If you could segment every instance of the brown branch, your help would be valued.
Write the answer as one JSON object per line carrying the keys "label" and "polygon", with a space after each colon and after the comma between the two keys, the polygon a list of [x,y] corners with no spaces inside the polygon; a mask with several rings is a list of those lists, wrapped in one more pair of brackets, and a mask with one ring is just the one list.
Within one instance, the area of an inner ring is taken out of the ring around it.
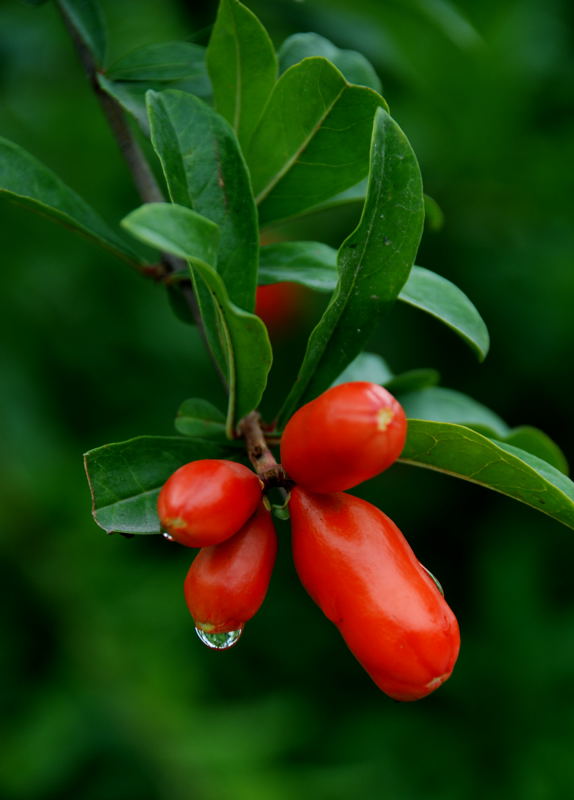
{"label": "brown branch", "polygon": [[[98,67],[90,50],[86,45],[79,31],[61,3],[56,3],[68,31],[71,37],[92,89],[96,96],[130,172],[135,186],[143,203],[165,202],[165,197],[120,105],[100,87],[98,80]],[[141,264],[136,267],[141,274],[154,280],[169,283],[170,276],[187,270],[186,262],[168,253],[161,253],[161,263],[152,265]],[[211,356],[215,367],[225,387],[227,387],[227,381],[211,352],[191,282],[186,280],[181,282],[181,290],[183,297],[193,316],[194,321]]]}
{"label": "brown branch", "polygon": [[278,464],[268,445],[261,427],[261,420],[259,412],[253,411],[242,419],[238,426],[238,432],[246,441],[247,453],[253,467],[267,489],[276,487],[290,489],[294,483],[288,478],[282,466]]}

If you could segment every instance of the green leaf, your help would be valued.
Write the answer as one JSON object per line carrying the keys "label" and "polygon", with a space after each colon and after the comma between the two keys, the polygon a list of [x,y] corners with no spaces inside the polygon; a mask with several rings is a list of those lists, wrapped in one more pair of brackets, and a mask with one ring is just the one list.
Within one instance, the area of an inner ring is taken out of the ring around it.
{"label": "green leaf", "polygon": [[440,381],[440,375],[436,370],[428,368],[417,368],[397,375],[388,380],[384,384],[385,388],[400,399],[402,394],[404,394],[434,386]]}
{"label": "green leaf", "polygon": [[311,334],[304,360],[295,383],[280,414],[280,423],[289,418],[299,403],[311,400],[329,386],[345,367],[361,352],[380,316],[395,300],[408,276],[420,241],[424,217],[421,178],[416,158],[408,141],[398,125],[382,108],[376,114],[373,129],[369,188],[361,219],[356,229],[342,244],[338,258],[339,278],[336,290],[323,316]]}
{"label": "green leaf", "polygon": [[182,91],[170,90],[161,93],[153,92],[148,93],[148,110],[153,145],[161,161],[170,196],[174,203],[189,207],[216,223],[220,229],[221,237],[217,260],[217,270],[225,284],[231,302],[248,312],[254,309],[259,247],[257,218],[247,170],[234,133],[225,120],[199,99]]}
{"label": "green leaf", "polygon": [[275,83],[277,75],[277,61],[275,51],[267,32],[254,14],[237,0],[221,0],[217,17],[207,51],[207,65],[212,84],[216,110],[227,119],[235,131],[241,145],[245,150]]}
{"label": "green leaf", "polygon": [[568,462],[563,452],[553,440],[546,434],[537,428],[530,426],[520,426],[511,430],[504,440],[508,444],[526,451],[547,462],[566,475],[570,472]]}
{"label": "green leaf", "polygon": [[433,421],[457,423],[470,427],[480,433],[520,448],[546,461],[561,472],[568,474],[568,464],[560,448],[543,432],[530,426],[523,426],[512,429],[494,412],[479,402],[460,392],[441,387],[426,388],[414,386],[410,388],[395,385],[394,389],[387,385],[390,391],[396,394],[408,417]]}
{"label": "green leaf", "polygon": [[208,219],[185,207],[167,203],[151,203],[142,206],[129,214],[121,223],[128,231],[141,240],[162,251],[167,251],[180,258],[199,260],[211,265],[216,262],[219,239],[219,227]]}
{"label": "green leaf", "polygon": [[360,381],[368,381],[374,383],[384,384],[388,381],[392,379],[392,372],[382,357],[373,353],[363,352],[358,355],[335,380],[332,385],[334,386],[349,382]]}
{"label": "green leaf", "polygon": [[438,203],[430,195],[424,194],[425,208],[425,223],[429,230],[436,232],[442,229],[444,222],[444,214]]}
{"label": "green leaf", "polygon": [[[165,90],[166,82],[156,81],[111,81],[103,73],[98,73],[97,80],[101,88],[121,105],[123,109],[135,119],[146,137],[150,137],[150,130],[146,102],[147,91]],[[171,87],[182,89],[204,99],[210,97],[211,89],[206,72],[205,75],[197,75],[184,80],[166,84]]]}
{"label": "green leaf", "polygon": [[211,331],[212,337],[220,336],[226,362],[229,393],[229,402],[227,420],[227,435],[232,438],[237,423],[241,418],[258,406],[265,388],[272,359],[272,353],[265,324],[255,315],[244,311],[231,302],[221,277],[215,270],[209,257],[214,257],[216,247],[215,226],[207,219],[182,206],[164,203],[144,205],[127,216],[122,223],[134,236],[149,244],[161,244],[161,249],[190,261],[196,287],[201,283],[211,299],[213,315],[203,319],[206,325],[217,324],[217,329]]}
{"label": "green leaf", "polygon": [[450,423],[409,419],[407,441],[400,459],[403,463],[439,471],[489,488],[532,506],[568,526],[574,529],[574,484],[562,473],[537,457],[511,445],[494,441],[467,427]]}
{"label": "green leaf", "polygon": [[476,308],[464,293],[456,286],[446,279],[427,269],[420,267],[414,267],[409,280],[403,288],[400,295],[402,301],[430,314],[444,323],[468,343],[481,361],[485,358],[489,348],[489,335],[485,324]]}
{"label": "green leaf", "polygon": [[[448,280],[424,268],[414,266],[398,297],[400,301],[424,311],[443,322],[469,344],[482,361],[488,352],[489,342],[488,330],[474,305],[461,290]],[[259,284],[264,285],[285,281],[295,282],[317,291],[332,292],[336,287],[338,278],[337,265],[337,253],[333,248],[318,242],[305,241],[301,242],[282,242],[262,247],[260,251]]]}
{"label": "green leaf", "polygon": [[315,33],[297,33],[287,38],[283,43],[278,51],[280,74],[292,66],[308,57],[324,57],[336,66],[341,72],[349,83],[366,86],[380,93],[382,89],[381,82],[372,65],[361,53],[351,50],[344,50],[337,47],[329,40]]}
{"label": "green leaf", "polygon": [[481,426],[490,435],[505,438],[509,432],[509,427],[499,416],[485,406],[463,393],[442,387],[430,387],[422,390],[405,393],[400,393],[398,397],[408,417],[441,422],[450,422],[465,425]]}
{"label": "green leaf", "polygon": [[281,242],[264,246],[260,249],[259,272],[258,280],[260,285],[266,285],[285,281],[298,283],[317,291],[332,292],[336,286],[337,278],[337,251],[325,244],[318,242],[304,241],[302,242]]}
{"label": "green leaf", "polygon": [[21,202],[35,208],[67,226],[91,237],[99,244],[130,263],[141,263],[142,259],[123,238],[111,228],[104,221],[84,200],[65,184],[58,176],[25,150],[8,140],[0,138],[0,193],[4,192]]}
{"label": "green leaf", "polygon": [[106,75],[109,80],[116,81],[170,81],[187,77],[201,78],[208,81],[205,59],[205,48],[198,45],[182,41],[171,41],[145,45],[137,48],[115,61],[113,65],[106,70]]}
{"label": "green leaf", "polygon": [[98,67],[103,66],[105,59],[107,46],[105,22],[99,0],[58,0],[58,4],[78,34],[84,45],[90,50]]}
{"label": "green leaf", "polygon": [[224,440],[226,435],[225,430],[225,415],[218,409],[206,400],[199,398],[192,398],[184,401],[178,410],[175,425],[177,432],[187,436],[208,439],[217,439]]}
{"label": "green leaf", "polygon": [[237,460],[238,451],[231,446],[222,446],[213,442],[183,437],[163,437],[143,436],[123,442],[110,444],[88,451],[83,458],[92,496],[93,514],[96,523],[109,533],[118,532],[141,534],[161,533],[156,507],[159,492],[164,483],[175,470],[191,461],[208,458],[221,458]]}
{"label": "green leaf", "polygon": [[369,145],[376,108],[387,107],[383,98],[371,89],[348,84],[337,68],[324,58],[309,58],[288,69],[277,82],[249,145],[246,156],[251,174],[261,224],[299,214],[352,187],[367,174],[369,167]]}

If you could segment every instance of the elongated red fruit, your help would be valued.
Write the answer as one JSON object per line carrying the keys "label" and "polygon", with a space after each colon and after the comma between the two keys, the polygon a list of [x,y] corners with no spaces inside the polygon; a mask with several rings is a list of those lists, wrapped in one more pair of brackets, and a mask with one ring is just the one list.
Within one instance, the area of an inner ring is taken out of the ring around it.
{"label": "elongated red fruit", "polygon": [[253,517],[233,536],[221,544],[201,549],[192,564],[185,580],[184,589],[187,605],[198,629],[213,634],[239,630],[259,609],[266,595],[277,551],[277,540],[270,513],[261,504]]}
{"label": "elongated red fruit", "polygon": [[314,492],[334,492],[347,490],[385,470],[398,458],[404,446],[406,435],[406,419],[403,409],[396,399],[380,385],[368,382],[350,382],[333,387],[298,410],[288,422],[281,441],[281,462],[287,473],[295,482]]}
{"label": "elongated red fruit", "polygon": [[438,688],[451,674],[459,652],[460,640],[457,621],[436,584],[419,562],[397,526],[382,512],[368,502],[343,493],[327,495],[310,493],[296,486],[291,495],[292,542],[295,565],[303,585],[328,618],[335,623],[352,652],[380,689],[396,700],[409,701],[420,699]]}
{"label": "elongated red fruit", "polygon": [[158,500],[158,512],[162,528],[181,544],[193,547],[203,547],[222,542],[237,532],[254,512],[261,498],[262,485],[257,475],[245,466],[231,461],[212,459],[189,462],[172,474],[162,488]]}

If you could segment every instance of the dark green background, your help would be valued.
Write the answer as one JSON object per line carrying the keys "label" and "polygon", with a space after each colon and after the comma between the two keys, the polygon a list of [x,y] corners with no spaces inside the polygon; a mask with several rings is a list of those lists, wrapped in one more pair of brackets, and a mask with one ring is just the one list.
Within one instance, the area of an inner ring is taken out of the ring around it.
{"label": "dark green background", "polygon": [[[108,800],[292,800],[514,798],[525,800],[568,798],[574,794],[574,538],[571,532],[525,506],[446,477],[401,466],[365,487],[365,493],[394,518],[428,567],[439,576],[461,624],[463,644],[455,675],[438,693],[415,705],[394,704],[377,690],[300,587],[290,562],[288,528],[282,526],[279,560],[267,601],[236,649],[219,655],[200,646],[183,602],[181,585],[192,553],[156,537],[106,537],[92,522],[80,453],[94,446],[144,433],[170,434],[173,413],[184,396],[203,395],[221,403],[221,392],[195,331],[174,319],[162,290],[80,238],[3,199],[0,204],[2,239],[0,339],[0,519],[2,527],[1,607],[2,611],[0,796],[8,798],[104,798]],[[574,335],[574,302],[572,168],[574,157],[572,6],[567,0],[460,0],[455,7],[468,16],[478,35],[447,14],[440,2],[361,0],[256,1],[249,4],[262,17],[277,44],[290,32],[313,29],[369,56],[379,69],[388,101],[419,155],[427,189],[445,210],[446,226],[439,234],[426,234],[418,262],[456,281],[475,300],[492,332],[492,352],[482,367],[452,334],[410,309],[396,308],[372,345],[398,370],[436,365],[446,385],[466,391],[498,411],[511,425],[530,423],[546,429],[573,459],[571,378]],[[0,134],[15,140],[56,170],[112,222],[139,203],[52,4],[38,8],[4,0],[0,6]],[[140,43],[189,37],[212,21],[216,3],[107,0],[112,57]],[[289,234],[337,243],[353,219],[337,215],[314,219]],[[278,348],[274,395],[282,392],[281,363],[293,362],[291,343]]]}

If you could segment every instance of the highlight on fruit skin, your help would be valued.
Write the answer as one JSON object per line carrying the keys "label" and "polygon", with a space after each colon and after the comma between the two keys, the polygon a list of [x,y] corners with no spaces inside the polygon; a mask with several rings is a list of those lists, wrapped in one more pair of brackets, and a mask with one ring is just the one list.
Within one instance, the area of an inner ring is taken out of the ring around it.
{"label": "highlight on fruit skin", "polygon": [[201,549],[192,563],[184,583],[184,592],[187,605],[197,628],[209,634],[216,634],[240,630],[246,622],[254,616],[262,605],[268,589],[277,551],[277,539],[270,512],[261,503],[255,513],[240,530],[223,543]]}
{"label": "highlight on fruit skin", "polygon": [[405,443],[407,426],[405,414],[400,404],[388,391],[378,384],[360,381],[341,384],[331,388],[299,409],[288,422],[281,440],[281,462],[290,478],[311,491],[323,493],[345,491],[377,475],[393,464],[401,453]]}
{"label": "highlight on fruit skin", "polygon": [[420,564],[402,533],[389,517],[368,502],[344,493],[318,494],[295,486],[290,499],[293,556],[297,572],[306,590],[323,612],[338,628],[349,648],[379,688],[396,701],[415,701],[433,692],[451,675],[460,649],[460,635],[457,621],[435,582]]}
{"label": "highlight on fruit skin", "polygon": [[235,534],[256,510],[262,495],[262,484],[256,474],[245,466],[231,461],[216,459],[205,459],[191,462],[183,466],[173,473],[161,489],[158,500],[158,513],[162,529],[181,544],[192,547],[203,547],[222,542]]}

